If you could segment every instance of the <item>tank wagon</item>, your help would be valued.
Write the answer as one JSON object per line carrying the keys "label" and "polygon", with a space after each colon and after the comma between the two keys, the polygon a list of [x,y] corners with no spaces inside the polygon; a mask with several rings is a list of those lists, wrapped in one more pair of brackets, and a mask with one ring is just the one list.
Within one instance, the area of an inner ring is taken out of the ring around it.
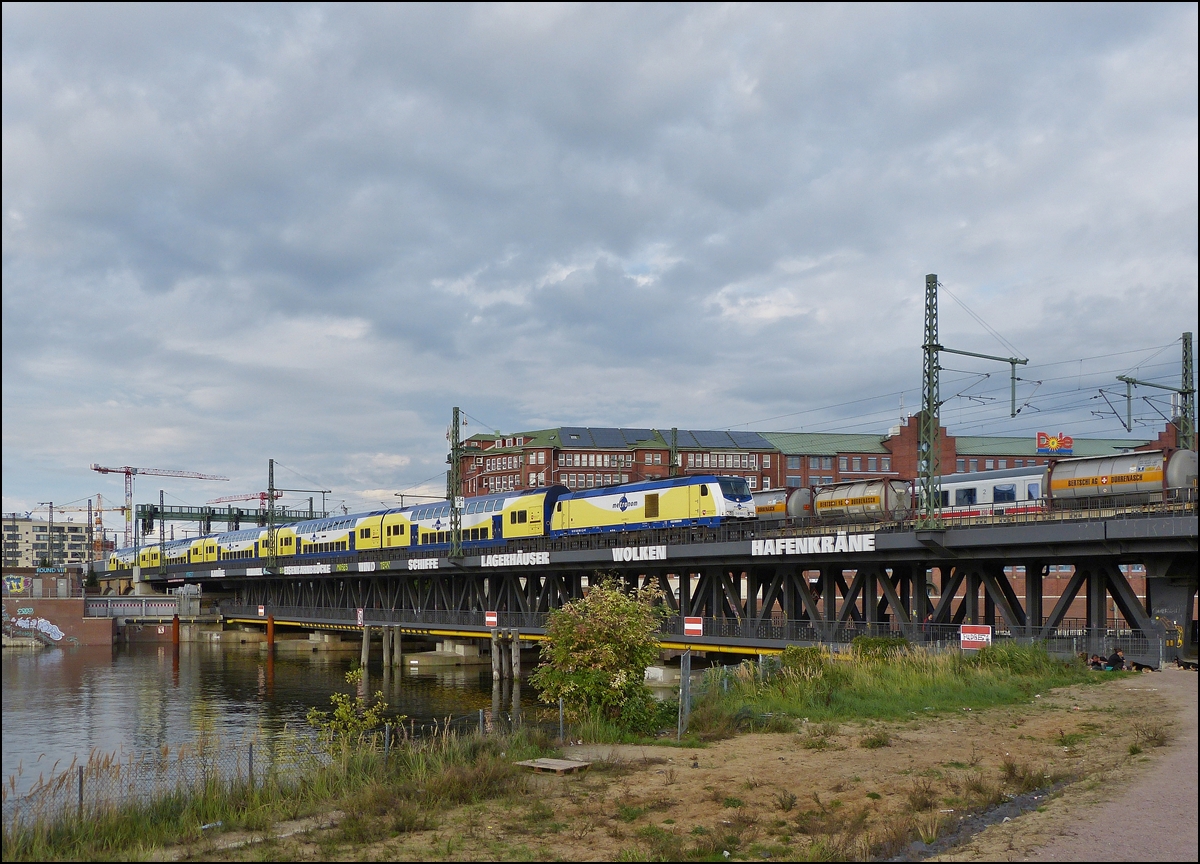
{"label": "tank wagon", "polygon": [[1197,486],[1197,452],[1192,450],[1156,451],[1140,451],[1110,456],[1063,459],[1057,460],[1048,467],[1046,487],[1052,507],[1070,508],[1092,506],[1132,505],[1177,500],[1194,500]]}

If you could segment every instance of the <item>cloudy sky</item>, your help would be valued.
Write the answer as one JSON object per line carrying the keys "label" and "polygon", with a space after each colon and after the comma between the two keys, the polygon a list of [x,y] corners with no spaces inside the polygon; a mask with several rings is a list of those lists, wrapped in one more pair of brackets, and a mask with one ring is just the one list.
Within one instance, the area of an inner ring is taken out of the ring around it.
{"label": "cloudy sky", "polygon": [[3,511],[122,493],[121,478],[90,473],[90,462],[227,474],[229,484],[143,477],[135,497],[189,503],[265,488],[267,458],[281,461],[280,484],[333,488],[332,502],[372,506],[402,489],[440,486],[451,406],[469,413],[465,434],[567,424],[883,432],[919,404],[924,274],[941,278],[941,341],[950,347],[1031,359],[1017,392],[1023,411],[1009,419],[1007,365],[946,357],[944,422],[958,434],[1033,434],[1040,429],[1084,436],[1153,437],[1170,396],[1137,402],[1132,436],[1099,396],[1122,373],[1178,384],[1181,333],[1197,324],[1197,7],[1193,5],[947,6],[244,6],[28,6],[3,4]]}

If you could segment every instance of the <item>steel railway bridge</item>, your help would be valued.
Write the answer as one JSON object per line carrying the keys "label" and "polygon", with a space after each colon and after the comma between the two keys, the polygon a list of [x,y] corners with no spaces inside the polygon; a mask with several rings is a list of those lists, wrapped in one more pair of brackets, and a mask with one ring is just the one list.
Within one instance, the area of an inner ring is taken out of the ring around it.
{"label": "steel railway bridge", "polygon": [[[1026,519],[991,517],[935,530],[918,530],[909,525],[768,529],[761,523],[704,531],[683,529],[520,542],[454,560],[425,550],[380,550],[325,555],[270,568],[239,561],[184,565],[131,575],[161,590],[192,582],[221,597],[220,610],[227,621],[341,628],[399,626],[403,632],[488,638],[485,611],[496,611],[498,627],[519,630],[524,639],[540,636],[550,610],[582,595],[586,585],[604,572],[630,585],[659,585],[671,613],[663,628],[663,647],[754,653],[777,651],[791,643],[840,643],[862,634],[895,634],[917,641],[956,636],[960,624],[992,624],[998,637],[1045,640],[1052,649],[1106,652],[1120,642],[1129,656],[1148,663],[1196,659],[1197,523],[1195,503],[1122,512],[1046,514]],[[1044,601],[1043,582],[1050,565],[1072,565],[1070,582],[1050,609]],[[1136,595],[1123,570],[1141,564],[1147,578],[1145,603]],[[1066,614],[1077,597],[1086,598],[1086,619],[1069,619]],[[1110,600],[1121,613],[1117,621],[1107,615]]]}

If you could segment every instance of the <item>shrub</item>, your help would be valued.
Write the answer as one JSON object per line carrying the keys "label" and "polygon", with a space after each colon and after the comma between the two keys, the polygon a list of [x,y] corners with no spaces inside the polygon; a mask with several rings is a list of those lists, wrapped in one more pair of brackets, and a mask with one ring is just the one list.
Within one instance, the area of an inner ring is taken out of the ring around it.
{"label": "shrub", "polygon": [[644,680],[645,668],[656,660],[659,623],[666,612],[660,589],[650,587],[627,593],[612,579],[605,579],[591,587],[587,595],[550,613],[542,654],[544,661],[530,678],[544,702],[554,703],[561,697],[573,721],[588,717],[594,711],[627,731],[648,735],[656,730],[661,715]]}
{"label": "shrub", "polygon": [[852,649],[857,657],[878,659],[894,657],[909,647],[909,641],[903,637],[881,637],[859,636],[852,640]]}

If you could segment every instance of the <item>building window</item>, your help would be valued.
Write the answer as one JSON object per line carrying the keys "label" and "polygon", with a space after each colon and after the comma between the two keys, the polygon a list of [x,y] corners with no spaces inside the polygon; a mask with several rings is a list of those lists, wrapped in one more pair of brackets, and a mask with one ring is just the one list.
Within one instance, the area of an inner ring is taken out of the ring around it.
{"label": "building window", "polygon": [[881,470],[885,472],[891,472],[891,461],[890,457],[881,457]]}
{"label": "building window", "polygon": [[658,465],[662,464],[662,453],[653,453],[653,464]]}
{"label": "building window", "polygon": [[985,459],[985,470],[994,470],[995,466],[995,461],[992,459]]}
{"label": "building window", "polygon": [[754,475],[749,475],[747,479],[748,479],[748,485],[751,490],[755,489],[757,484],[757,477]]}
{"label": "building window", "polygon": [[809,465],[810,469],[820,469],[820,461],[819,457],[811,456],[813,457],[809,457]]}
{"label": "building window", "polygon": [[966,469],[966,460],[962,458],[958,458],[956,462],[956,473],[964,473]]}
{"label": "building window", "polygon": [[978,459],[969,459],[969,468],[970,472],[978,472]]}
{"label": "building window", "polygon": [[827,470],[833,470],[833,456],[826,456],[822,458],[822,469]]}
{"label": "building window", "polygon": [[770,490],[770,480],[768,477],[764,477],[762,486],[763,490]]}
{"label": "building window", "polygon": [[801,470],[801,457],[795,456],[786,456],[786,468],[789,470]]}
{"label": "building window", "polygon": [[1023,467],[1023,460],[1021,459],[1017,459],[1015,460],[1014,461],[1014,467],[1018,468]]}
{"label": "building window", "polygon": [[862,471],[862,458],[857,456],[852,458],[853,470],[857,472]]}
{"label": "building window", "polygon": [[848,457],[842,456],[838,458],[839,466],[839,470],[844,472],[849,470],[849,462]]}
{"label": "building window", "polygon": [[877,457],[868,457],[867,462],[868,471],[873,472],[877,471]]}
{"label": "building window", "polygon": [[998,469],[1007,469],[1007,459],[1000,459],[997,463]]}
{"label": "building window", "polygon": [[645,464],[649,465],[652,464],[652,455],[650,452],[646,452],[644,458],[645,460]]}
{"label": "building window", "polygon": [[798,488],[803,486],[803,481],[802,476],[796,475],[787,475],[785,479],[786,486],[792,488]]}

